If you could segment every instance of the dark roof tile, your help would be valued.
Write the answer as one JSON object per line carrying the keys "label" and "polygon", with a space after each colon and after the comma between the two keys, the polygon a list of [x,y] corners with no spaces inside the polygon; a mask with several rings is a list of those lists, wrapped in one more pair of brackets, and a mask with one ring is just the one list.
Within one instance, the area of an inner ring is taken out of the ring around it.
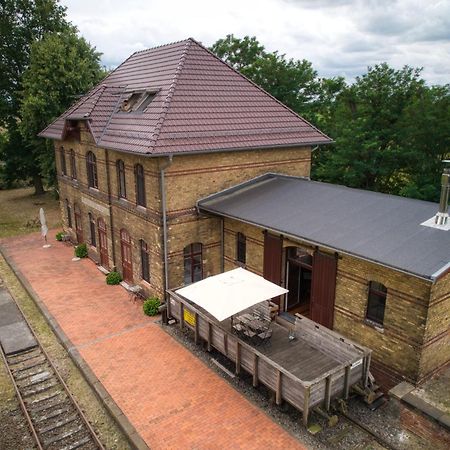
{"label": "dark roof tile", "polygon": [[[251,82],[192,39],[135,53],[125,61],[99,85],[93,89],[42,132],[41,136],[56,139],[63,139],[65,119],[82,119],[87,121],[98,146],[137,153],[158,154],[247,149],[260,147],[306,145],[329,143],[330,139],[302,118]],[[118,105],[125,94],[137,90],[157,91],[155,97],[143,113],[126,113],[119,111]]]}

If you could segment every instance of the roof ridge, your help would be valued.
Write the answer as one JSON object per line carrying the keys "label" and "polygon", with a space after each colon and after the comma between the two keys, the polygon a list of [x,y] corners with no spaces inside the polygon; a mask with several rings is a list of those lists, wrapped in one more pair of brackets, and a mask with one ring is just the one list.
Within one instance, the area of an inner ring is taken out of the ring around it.
{"label": "roof ridge", "polygon": [[148,48],[141,50],[135,51],[131,56],[149,51],[173,45],[178,44],[185,42],[186,43],[189,41],[196,41],[192,38],[186,38],[188,39],[184,39],[172,42],[165,44],[163,44]]}
{"label": "roof ridge", "polygon": [[157,141],[170,106],[170,103],[174,94],[178,79],[184,65],[185,60],[189,49],[193,41],[192,39],[188,39],[184,41],[185,43],[185,48],[184,48],[179,62],[175,71],[173,80],[170,86],[162,107],[162,111],[160,116],[155,127],[152,137],[152,142],[149,148],[153,150],[156,146]]}
{"label": "roof ridge", "polygon": [[[89,117],[99,101],[99,100],[102,96],[106,87],[106,85],[102,83],[102,84],[99,85],[97,90],[96,90],[86,99],[84,103],[86,103],[88,101],[98,93],[98,95],[97,97],[93,102],[89,112],[84,115],[87,117]],[[85,115],[88,114],[87,116]]]}
{"label": "roof ridge", "polygon": [[324,136],[332,142],[334,141],[315,126],[308,121],[279,100],[260,86],[226,62],[224,61],[202,44],[193,38],[188,39],[192,41],[207,52],[216,58],[220,62],[228,67],[243,78],[249,82],[254,86],[277,102],[280,105],[294,115],[309,125],[313,128],[319,133]]}
{"label": "roof ridge", "polygon": [[[106,132],[114,114],[122,98],[123,92],[121,92],[120,95],[116,96],[118,97],[116,104],[115,104],[113,109],[112,109],[107,122],[106,123],[98,140],[98,143],[101,143],[102,140],[104,135]],[[125,89],[125,87],[122,87],[122,89]]]}

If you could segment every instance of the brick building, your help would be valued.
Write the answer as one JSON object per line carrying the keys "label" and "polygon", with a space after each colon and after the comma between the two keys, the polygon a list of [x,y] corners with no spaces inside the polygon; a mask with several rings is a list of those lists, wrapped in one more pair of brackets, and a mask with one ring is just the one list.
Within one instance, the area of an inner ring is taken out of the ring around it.
{"label": "brick building", "polygon": [[[331,142],[329,138],[223,62],[194,40],[188,40],[135,53],[92,90],[42,132],[41,136],[54,140],[64,229],[75,242],[87,242],[91,258],[107,269],[116,268],[129,284],[139,284],[149,293],[163,296],[166,288],[180,286],[240,265],[290,288],[289,298],[279,299],[280,311],[289,321],[289,313],[300,312],[374,349],[375,365],[394,380],[404,378],[415,382],[425,379],[449,361],[449,327],[450,275],[447,270],[449,259],[442,251],[450,245],[449,233],[442,229],[426,228],[425,237],[437,250],[424,264],[405,266],[389,259],[387,250],[380,256],[375,243],[364,246],[366,238],[373,237],[374,227],[355,233],[356,249],[348,235],[352,225],[328,220],[333,212],[320,210],[321,188],[328,185],[308,181],[313,147]],[[384,201],[393,197],[374,194],[388,211],[402,210],[406,219],[417,219],[437,205],[406,199],[394,200],[409,203],[408,211]],[[316,228],[323,231],[312,238],[295,225],[291,233],[286,223],[297,225],[299,208],[311,219],[308,226],[318,220]],[[227,209],[216,209],[212,206],[240,196],[248,211],[232,216]],[[250,212],[266,197],[271,199],[266,208],[275,218],[282,213],[283,227],[266,219],[262,209],[254,218]],[[424,247],[412,235],[404,245],[412,251],[402,256],[406,260]],[[308,206],[295,203],[304,196],[304,185],[319,187],[310,194]],[[339,217],[351,217],[355,203],[343,201]],[[389,235],[377,236],[385,251],[388,247]],[[287,191],[278,191],[275,182],[288,182]],[[331,197],[339,201],[343,193],[334,191]],[[258,193],[256,188],[265,186],[270,190]]]}

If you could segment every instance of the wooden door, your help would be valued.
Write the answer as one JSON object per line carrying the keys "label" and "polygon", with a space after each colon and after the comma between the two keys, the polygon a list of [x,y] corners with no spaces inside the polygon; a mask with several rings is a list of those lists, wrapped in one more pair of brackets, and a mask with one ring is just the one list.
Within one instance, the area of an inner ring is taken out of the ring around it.
{"label": "wooden door", "polygon": [[98,218],[98,229],[99,243],[100,263],[104,268],[108,268],[109,264],[108,250],[107,239],[107,235],[106,224],[103,218]]}
{"label": "wooden door", "polygon": [[311,319],[320,324],[331,329],[333,329],[335,292],[336,285],[337,263],[337,257],[333,255],[329,255],[316,251],[313,260],[312,281],[311,304]]}
{"label": "wooden door", "polygon": [[[272,235],[266,232],[264,238],[264,253],[263,274],[264,278],[280,286],[282,283],[282,237]],[[280,306],[280,297],[272,300]]]}
{"label": "wooden door", "polygon": [[78,205],[76,203],[74,206],[74,212],[75,226],[77,242],[79,244],[83,242],[83,234],[82,227],[81,212]]}
{"label": "wooden door", "polygon": [[130,236],[126,230],[122,229],[120,232],[121,247],[122,265],[122,271],[123,279],[128,282],[133,282],[132,260],[131,241]]}

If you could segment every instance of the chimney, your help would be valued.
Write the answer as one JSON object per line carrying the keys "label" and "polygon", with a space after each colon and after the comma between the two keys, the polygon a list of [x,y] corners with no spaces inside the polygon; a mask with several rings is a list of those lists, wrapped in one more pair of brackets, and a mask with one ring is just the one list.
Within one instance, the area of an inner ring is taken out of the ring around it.
{"label": "chimney", "polygon": [[[450,168],[446,168],[442,174],[441,183],[441,194],[440,199],[439,210],[435,216],[435,224],[440,225],[446,225],[448,221],[449,217],[448,210],[448,205],[450,190]],[[449,160],[444,162],[450,162]]]}

